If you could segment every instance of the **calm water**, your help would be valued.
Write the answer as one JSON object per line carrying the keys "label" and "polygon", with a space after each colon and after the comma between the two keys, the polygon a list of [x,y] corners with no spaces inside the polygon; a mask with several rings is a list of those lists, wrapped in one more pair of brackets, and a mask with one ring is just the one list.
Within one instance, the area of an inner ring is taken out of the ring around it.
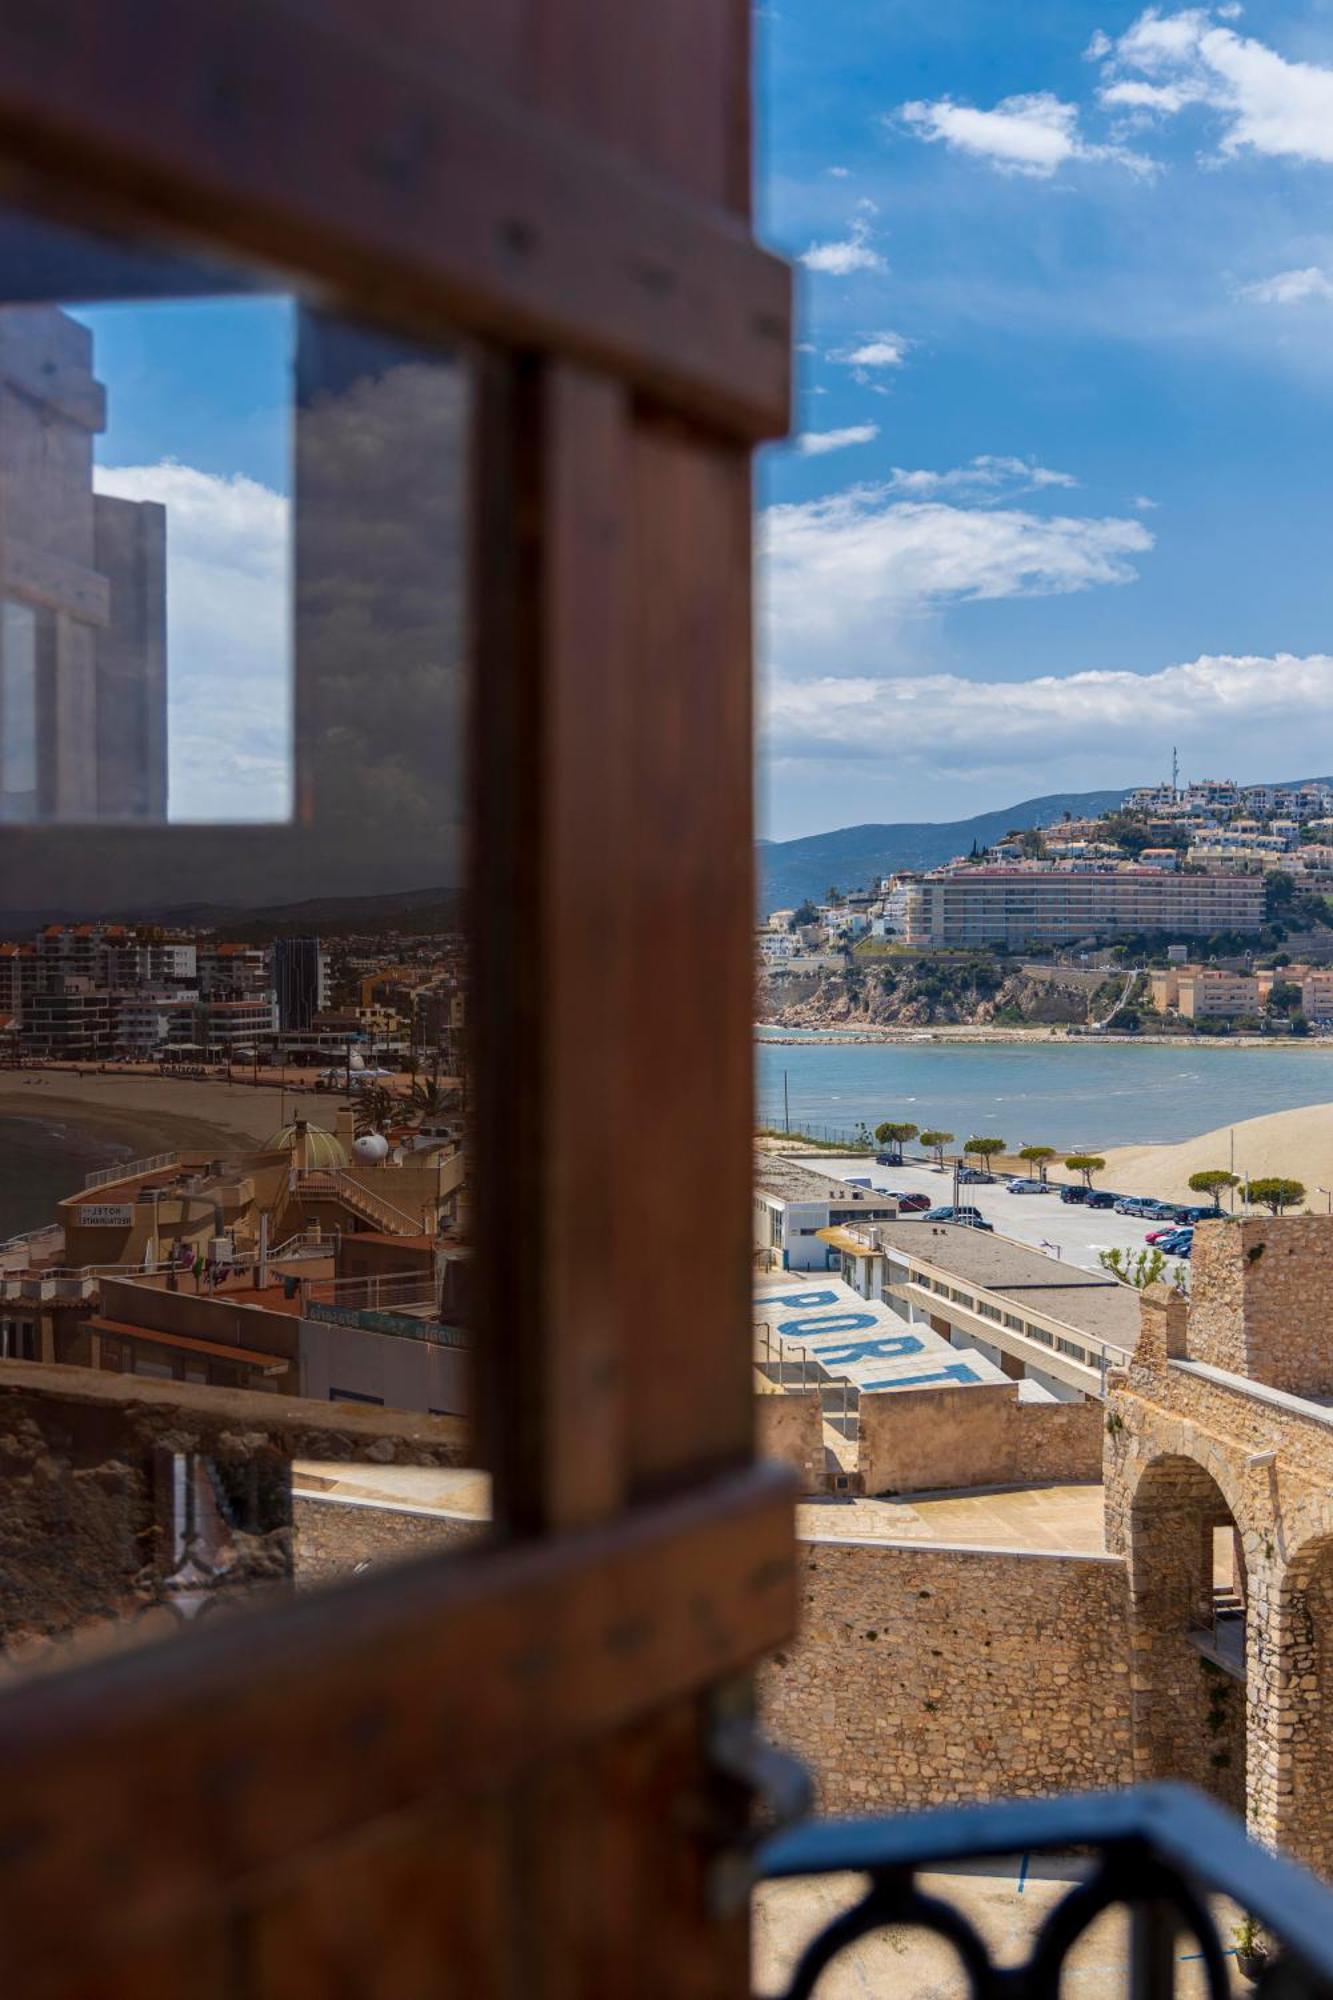
{"label": "calm water", "polygon": [[975,1130],[1005,1137],[1011,1144],[1048,1143],[1070,1148],[1178,1140],[1261,1114],[1333,1100],[1333,1048],[1241,1049],[1196,1045],[1184,1050],[1158,1046],[1066,1044],[1020,1047],[801,1044],[758,1046],[759,1122],[782,1125],[783,1073],[787,1072],[792,1125],[815,1131],[893,1119],[950,1130],[962,1137]]}
{"label": "calm water", "polygon": [[134,1148],[82,1129],[67,1120],[5,1115],[0,1118],[0,1239],[34,1229],[54,1219],[56,1201],[80,1189],[88,1172],[133,1156]]}

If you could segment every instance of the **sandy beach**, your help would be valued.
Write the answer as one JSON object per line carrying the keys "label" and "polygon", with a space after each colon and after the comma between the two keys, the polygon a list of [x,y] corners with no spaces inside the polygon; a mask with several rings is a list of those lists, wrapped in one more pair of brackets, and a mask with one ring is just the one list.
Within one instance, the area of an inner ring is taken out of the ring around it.
{"label": "sandy beach", "polygon": [[286,1119],[301,1115],[330,1126],[342,1099],[332,1094],[228,1081],[44,1069],[0,1072],[0,1117],[64,1121],[100,1141],[128,1146],[135,1157],[163,1151],[213,1149],[220,1144],[250,1149],[264,1141]]}
{"label": "sandy beach", "polygon": [[1105,1172],[1098,1175],[1098,1183],[1121,1193],[1154,1194],[1166,1199],[1197,1200],[1187,1186],[1190,1174],[1221,1168],[1251,1179],[1272,1176],[1296,1179],[1306,1187],[1308,1206],[1317,1212],[1333,1211],[1333,1198],[1319,1189],[1333,1189],[1333,1102],[1269,1114],[1222,1127],[1177,1144],[1120,1147],[1107,1150]]}

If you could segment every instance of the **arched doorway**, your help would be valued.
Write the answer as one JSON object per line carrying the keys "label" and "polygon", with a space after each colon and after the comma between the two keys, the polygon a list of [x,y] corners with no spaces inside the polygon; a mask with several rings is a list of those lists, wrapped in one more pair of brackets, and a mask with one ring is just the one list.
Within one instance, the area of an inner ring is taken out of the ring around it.
{"label": "arched doorway", "polygon": [[1274,1817],[1273,1834],[1278,1846],[1326,1877],[1333,1876],[1333,1668],[1333,1535],[1303,1544],[1289,1564],[1278,1598],[1276,1660],[1272,1660],[1267,1693]]}
{"label": "arched doorway", "polygon": [[1246,1582],[1240,1536],[1222,1489],[1200,1463],[1186,1456],[1168,1455],[1155,1460],[1141,1476],[1132,1505],[1130,1550],[1132,1682],[1136,1771],[1141,1779],[1173,1778],[1195,1783],[1243,1815],[1246,1809]]}

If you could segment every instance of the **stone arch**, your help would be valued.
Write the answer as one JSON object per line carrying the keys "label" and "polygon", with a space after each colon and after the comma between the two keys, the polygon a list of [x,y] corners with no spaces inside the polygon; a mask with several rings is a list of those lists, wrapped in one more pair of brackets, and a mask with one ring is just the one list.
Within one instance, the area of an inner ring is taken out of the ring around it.
{"label": "stone arch", "polygon": [[1194,1783],[1242,1814],[1246,1811],[1246,1601],[1248,1586],[1240,1526],[1232,1504],[1213,1470],[1185,1453],[1163,1453],[1145,1464],[1134,1487],[1129,1516],[1130,1639],[1136,1776],[1142,1779],[1172,1778]]}
{"label": "stone arch", "polygon": [[1326,1877],[1333,1876],[1333,1596],[1333,1532],[1326,1531],[1302,1543],[1289,1558],[1251,1662],[1257,1723],[1263,1732],[1260,1770],[1256,1772],[1257,1810],[1265,1823],[1256,1829],[1275,1844]]}

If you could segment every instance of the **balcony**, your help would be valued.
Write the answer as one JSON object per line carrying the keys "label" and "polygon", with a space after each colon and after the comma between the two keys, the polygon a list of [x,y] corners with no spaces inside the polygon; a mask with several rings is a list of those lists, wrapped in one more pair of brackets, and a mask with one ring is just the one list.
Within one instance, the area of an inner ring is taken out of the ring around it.
{"label": "balcony", "polygon": [[[1077,1948],[1099,1918],[1122,1918],[1117,1949],[1103,1930],[1090,1991],[1124,1991],[1137,2000],[1165,2000],[1180,1984],[1222,2000],[1256,1974],[1262,1996],[1333,1995],[1333,1893],[1304,1870],[1250,1842],[1238,1821],[1201,1795],[1178,1785],[1157,1785],[1121,1792],[940,1810],[891,1818],[811,1821],[772,1837],[758,1854],[758,1874],[766,1883],[807,1883],[829,1895],[824,1878],[861,1877],[860,1890],[805,1942],[781,1999],[800,2000],[813,1993],[882,1992],[906,2000],[916,1991],[957,1992],[965,1981],[976,2000],[1054,2000],[1068,1979],[1082,1992],[1091,1968],[1078,1965]],[[1030,1896],[1034,1914],[1018,1963],[1010,1949],[997,1961],[991,1923],[983,1929],[959,1906],[984,1863],[1013,1859],[1015,1898],[1030,1883],[1057,1893]],[[935,1967],[916,1983],[902,1932],[931,1933],[957,1961],[953,1977]],[[1245,1912],[1257,1922],[1262,1963],[1240,1962],[1232,1928]],[[865,1941],[890,1931],[882,1983]]]}

